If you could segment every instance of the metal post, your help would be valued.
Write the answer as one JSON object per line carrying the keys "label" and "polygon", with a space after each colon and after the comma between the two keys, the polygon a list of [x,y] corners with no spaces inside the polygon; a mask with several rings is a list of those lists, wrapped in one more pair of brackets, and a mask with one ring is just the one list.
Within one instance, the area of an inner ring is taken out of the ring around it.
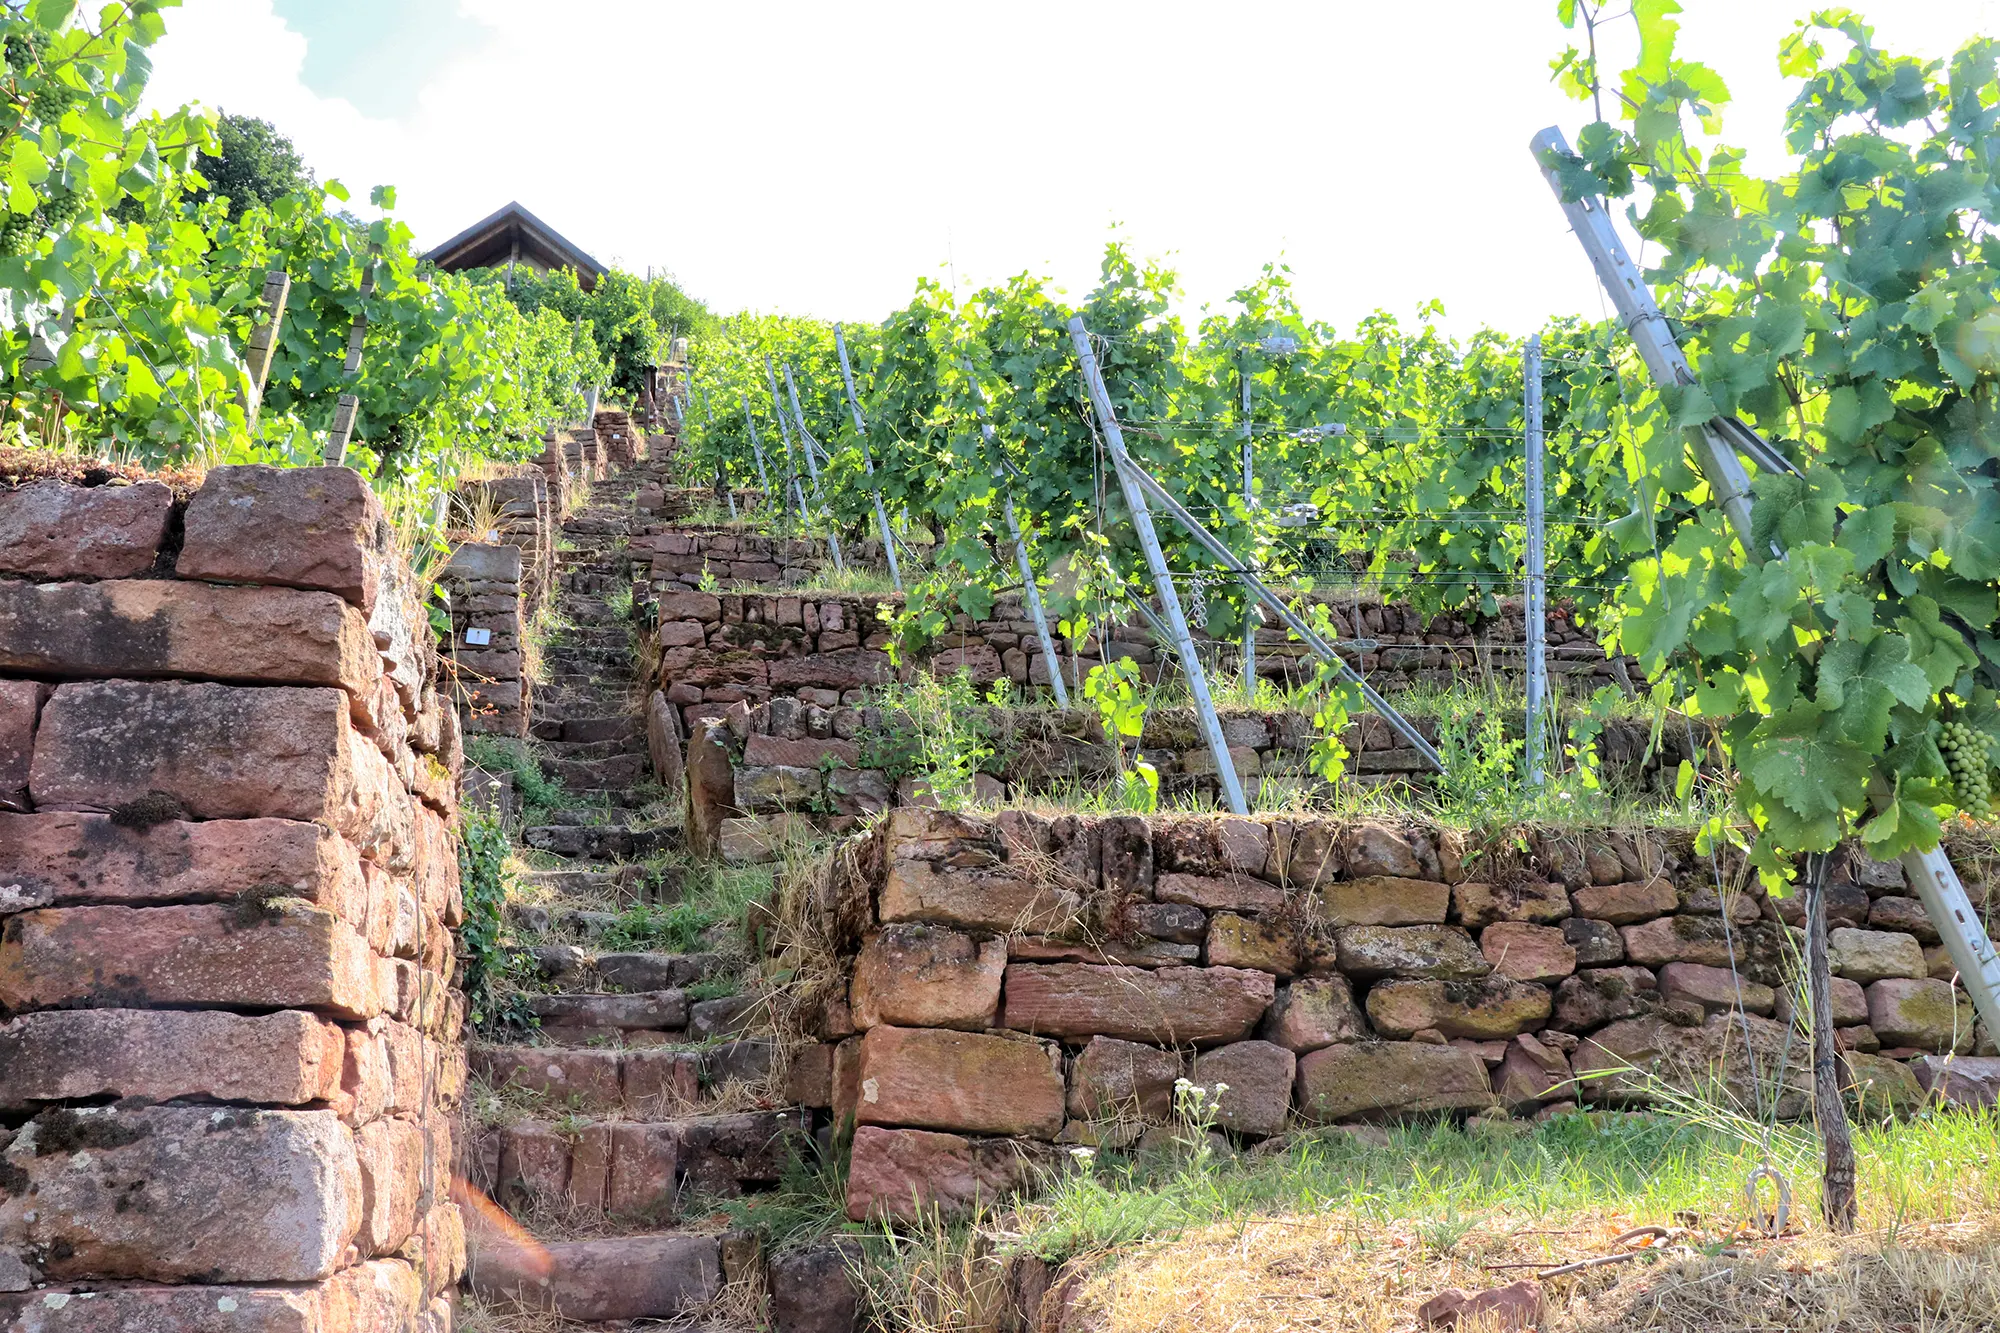
{"label": "metal post", "polygon": [[780,426],[785,458],[785,478],[788,494],[797,506],[798,520],[801,528],[805,528],[807,510],[792,451],[790,425],[785,416],[778,390],[775,373],[767,353],[764,359],[774,413]]}
{"label": "metal post", "polygon": [[822,514],[826,522],[830,550],[836,569],[844,571],[842,552],[835,521],[826,500],[815,456],[815,442],[805,424],[791,364],[787,362],[785,378],[795,423],[800,434],[802,447]]}
{"label": "metal post", "polygon": [[[1067,711],[1070,705],[1061,662],[1056,652],[1048,626],[1045,612],[1011,494],[1003,493],[1005,516],[1014,546],[1026,600],[1059,707]],[[968,375],[984,441],[1003,465],[1006,461],[997,441],[972,364],[968,359],[963,363]],[[1000,479],[1001,467],[995,466],[995,478]]]}
{"label": "metal post", "polygon": [[1150,517],[1145,493],[1132,474],[1124,442],[1082,316],[1074,316],[1068,325],[1119,479],[1167,623],[1170,628],[1195,701],[1197,713],[1214,760],[1231,812],[1240,815],[1249,813],[1243,790],[1208,688],[1206,676],[1187,625],[1173,581]]}
{"label": "metal post", "polygon": [[1548,687],[1546,655],[1546,598],[1544,508],[1544,459],[1541,342],[1539,332],[1529,337],[1524,354],[1524,389],[1526,541],[1524,611],[1526,662],[1526,761],[1530,783],[1538,787],[1544,784],[1546,738],[1544,712]]}
{"label": "metal post", "polygon": [[[1247,513],[1254,505],[1254,473],[1251,380],[1239,354],[1239,374],[1241,393],[1242,478],[1244,507]],[[1256,634],[1259,623],[1256,601],[1253,595],[1246,599],[1243,633],[1243,680],[1247,707],[1256,709],[1258,696],[1258,681],[1256,655]]]}
{"label": "metal post", "polygon": [[[1533,137],[1530,148],[1654,378],[1664,384],[1692,384],[1694,377],[1665,319],[1633,265],[1600,200],[1563,202],[1552,162],[1570,151],[1558,129],[1548,128]],[[1942,847],[1926,852],[1905,852],[1900,861],[1989,1032],[2000,1036],[2000,959]],[[1743,422],[1719,416],[1698,429],[1696,459],[1752,564],[1784,551],[1774,542],[1767,553],[1755,549],[1751,533],[1747,475],[1736,452],[1740,448],[1767,470],[1797,471]],[[1870,798],[1879,807],[1894,797],[1886,788],[1871,784]]]}
{"label": "metal post", "polygon": [[842,326],[835,323],[836,344],[846,395],[857,434],[866,473],[870,479],[873,501],[886,559],[894,588],[900,593],[903,589],[893,536],[879,486],[873,482],[874,470],[867,442],[865,421],[859,408]]}
{"label": "metal post", "polygon": [[580,424],[584,427],[594,427],[594,421],[601,393],[601,386],[593,386],[589,391],[586,400],[584,420]]}

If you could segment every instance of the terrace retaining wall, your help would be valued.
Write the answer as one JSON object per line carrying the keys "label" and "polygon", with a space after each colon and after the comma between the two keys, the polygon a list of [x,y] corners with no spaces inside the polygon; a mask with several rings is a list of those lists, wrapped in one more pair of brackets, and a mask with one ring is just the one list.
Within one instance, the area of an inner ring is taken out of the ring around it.
{"label": "terrace retaining wall", "polygon": [[0,492],[0,1327],[28,1330],[447,1330],[465,1243],[449,1187],[456,1106],[466,1079],[452,933],[462,914],[453,824],[460,757],[456,714],[437,690],[431,629],[378,501],[354,471],[224,466],[185,501],[160,482],[82,487],[54,479]]}
{"label": "terrace retaining wall", "polygon": [[[768,592],[715,593],[670,589],[658,594],[656,639],[661,649],[659,683],[690,725],[702,717],[720,716],[729,704],[788,696],[816,703],[859,701],[852,692],[896,678],[889,659],[890,629],[878,611],[897,597]],[[1474,622],[1441,616],[1428,623],[1406,605],[1363,603],[1328,606],[1341,639],[1335,647],[1380,690],[1481,680],[1517,683],[1525,668],[1524,631],[1518,604],[1504,604],[1500,616]],[[1022,687],[1047,688],[1051,672],[1019,596],[1002,595],[985,622],[961,616],[916,659],[931,670],[948,673],[964,668],[981,689],[1003,679]],[[1553,615],[1548,635],[1551,678],[1573,680],[1586,689],[1632,676],[1632,659],[1609,659],[1587,632]],[[710,535],[666,533],[650,539],[676,581],[725,556],[733,572],[743,548],[719,550]],[[1308,650],[1279,627],[1259,629],[1259,674],[1290,685],[1310,680],[1314,665]],[[1110,657],[1132,659],[1147,680],[1157,680],[1172,658],[1143,626],[1110,625],[1106,645]],[[1058,644],[1065,679],[1075,688],[1101,658],[1096,653],[1071,656]],[[1205,639],[1203,656],[1229,670],[1235,644]],[[774,559],[757,563],[758,576],[784,567]]]}
{"label": "terrace retaining wall", "polygon": [[[1568,1104],[1645,1105],[1655,1078],[1681,1084],[1716,1073],[1746,1108],[1775,1095],[1780,1116],[1809,1112],[1806,1042],[1787,1039],[1797,900],[1771,900],[1733,859],[1714,872],[1683,833],[1512,833],[1483,844],[1418,824],[1231,818],[968,816],[907,807],[840,849],[806,891],[797,916],[806,937],[841,960],[839,984],[803,1004],[804,1023],[820,1038],[791,1061],[789,1095],[854,1130],[846,1207],[851,1218],[910,1217],[935,1205],[951,1212],[1028,1184],[1029,1168],[1071,1147],[1130,1149],[1168,1133],[1177,1078],[1220,1092],[1214,1127],[1240,1142],[1275,1138],[1300,1125],[1364,1123],[1432,1113],[1546,1115]],[[1973,1014],[1899,869],[1848,852],[1839,857],[1830,892],[1837,1043],[1870,1106],[1911,1108],[1933,1084],[1992,1098],[2000,1060],[1938,1057],[1975,1046]]]}

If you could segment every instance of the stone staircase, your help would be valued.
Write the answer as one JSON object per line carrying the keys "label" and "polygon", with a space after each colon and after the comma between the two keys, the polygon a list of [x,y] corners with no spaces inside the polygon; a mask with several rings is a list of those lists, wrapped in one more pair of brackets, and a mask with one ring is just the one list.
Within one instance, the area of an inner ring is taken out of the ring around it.
{"label": "stone staircase", "polygon": [[636,471],[629,470],[595,484],[590,503],[564,522],[555,605],[567,627],[546,651],[547,682],[536,698],[532,726],[545,771],[574,801],[567,809],[539,810],[517,836],[530,870],[505,922],[521,953],[522,992],[470,1050],[471,1069],[487,1091],[481,1125],[468,1129],[463,1174],[534,1240],[508,1242],[504,1227],[474,1247],[470,1284],[487,1301],[515,1300],[581,1323],[707,1315],[727,1284],[760,1282],[757,1248],[746,1236],[688,1224],[690,1203],[771,1189],[812,1130],[806,1116],[766,1095],[775,1049],[772,1039],[749,1034],[763,1016],[747,985],[748,958],[728,942],[671,952],[646,937],[650,922],[706,882],[711,870],[683,862],[679,810],[653,780],[647,754],[634,606],[646,606],[645,555],[634,560],[626,543]]}

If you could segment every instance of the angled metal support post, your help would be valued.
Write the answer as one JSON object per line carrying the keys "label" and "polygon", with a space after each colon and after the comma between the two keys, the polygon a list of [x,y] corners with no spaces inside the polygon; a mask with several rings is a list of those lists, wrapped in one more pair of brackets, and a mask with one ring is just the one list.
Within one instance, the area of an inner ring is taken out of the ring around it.
{"label": "angled metal support post", "polygon": [[1231,811],[1239,815],[1249,813],[1244,792],[1217,715],[1204,670],[1197,653],[1172,578],[1154,528],[1144,491],[1138,482],[1082,317],[1074,316],[1068,326],[1143,551],[1169,628],[1195,701],[1196,710]]}
{"label": "angled metal support post", "polygon": [[1320,659],[1335,669],[1337,680],[1357,686],[1369,708],[1383,717],[1410,747],[1417,750],[1439,773],[1446,767],[1432,745],[1311,627],[1295,614],[1255,573],[1184,508],[1170,492],[1128,456],[1123,463],[1137,486],[1172,517],[1230,572],[1241,578],[1259,600],[1275,614]]}
{"label": "angled metal support post", "polygon": [[[1601,199],[1564,202],[1553,163],[1571,152],[1561,132],[1551,127],[1534,136],[1530,149],[1655,380],[1664,385],[1692,384],[1694,376],[1666,320],[1615,231]],[[2000,1035],[2000,957],[1942,847],[1926,853],[1906,852],[1900,861],[1989,1032]],[[1753,542],[1747,473],[1737,455],[1739,448],[1767,471],[1797,472],[1793,465],[1739,419],[1718,416],[1693,431],[1697,462],[1752,564],[1785,554],[1777,542],[1760,551]],[[1879,805],[1887,793],[1870,793]]]}
{"label": "angled metal support post", "polygon": [[786,487],[791,500],[796,502],[799,521],[802,528],[806,525],[807,508],[798,475],[791,444],[791,429],[780,397],[775,373],[768,353],[764,360],[774,413],[780,427],[785,457]]}
{"label": "angled metal support post", "polygon": [[843,556],[835,522],[827,503],[815,457],[815,442],[805,424],[791,364],[786,363],[785,378],[795,424],[798,430],[815,494],[826,523],[831,554],[837,570],[844,570]]}
{"label": "angled metal support post", "polygon": [[765,501],[768,502],[770,487],[763,454],[754,423],[754,418],[746,399],[740,401]]}
{"label": "angled metal support post", "polygon": [[[1066,710],[1071,706],[1061,666],[1048,626],[1047,619],[1011,494],[1003,490],[1004,511],[1016,555],[1025,597],[1050,676],[1051,684],[1059,707]],[[984,442],[1004,462],[972,364],[967,359],[963,364],[968,376]],[[1004,482],[1000,469],[996,468],[995,481]]]}
{"label": "angled metal support post", "polygon": [[866,437],[866,425],[859,406],[842,326],[835,323],[836,342],[847,400],[854,424],[871,490],[886,560],[895,590],[901,592],[903,588],[892,529],[887,518],[880,486],[873,481],[874,471]]}

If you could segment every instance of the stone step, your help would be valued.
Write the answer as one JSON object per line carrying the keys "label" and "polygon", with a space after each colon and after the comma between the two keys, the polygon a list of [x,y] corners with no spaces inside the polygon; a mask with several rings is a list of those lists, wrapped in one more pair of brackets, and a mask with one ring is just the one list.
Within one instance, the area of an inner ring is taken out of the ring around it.
{"label": "stone step", "polygon": [[644,858],[680,844],[679,830],[670,827],[636,828],[620,823],[578,824],[557,823],[530,827],[523,832],[523,840],[528,847],[568,858],[596,861],[618,861]]}
{"label": "stone step", "polygon": [[[623,919],[622,911],[562,904],[537,904],[510,902],[504,908],[508,921],[522,934],[566,937],[590,944],[600,943]],[[612,886],[608,895],[613,901],[629,905],[663,905],[679,901],[683,891],[677,872],[649,872],[645,867],[629,866],[613,871],[593,867],[591,873],[609,874]]]}
{"label": "stone step", "polygon": [[645,780],[650,763],[644,754],[618,754],[601,759],[574,761],[550,759],[544,761],[543,770],[573,792],[585,790],[629,788]]}
{"label": "stone step", "polygon": [[603,759],[622,754],[646,754],[646,744],[644,734],[636,732],[617,739],[572,742],[566,739],[547,742],[543,750],[543,757],[548,760],[575,762]]}
{"label": "stone step", "polygon": [[540,1021],[541,1032],[549,1040],[568,1045],[582,1045],[600,1037],[623,1035],[629,1045],[634,1034],[654,1036],[658,1045],[684,1036],[689,1024],[689,999],[682,988],[644,991],[611,993],[588,992],[529,995],[528,1008]]}
{"label": "stone step", "polygon": [[[713,953],[677,953],[646,951],[606,951],[593,954],[575,945],[559,942],[547,942],[530,949],[540,979],[562,986],[583,988],[595,985],[629,992],[680,989],[720,976],[728,967],[721,955]],[[713,1025],[705,1016],[704,1029]]]}
{"label": "stone step", "polygon": [[633,866],[612,870],[570,869],[528,871],[523,877],[530,883],[562,895],[596,897],[610,897],[629,887],[638,876],[639,867]]}
{"label": "stone step", "polygon": [[714,1234],[655,1232],[529,1246],[497,1239],[473,1246],[467,1276],[472,1289],[484,1299],[513,1301],[534,1311],[551,1311],[564,1319],[591,1323],[645,1319],[668,1319],[698,1310],[714,1301],[724,1284],[720,1238]]}
{"label": "stone step", "polygon": [[732,1085],[761,1085],[771,1078],[778,1054],[777,1039],[765,1034],[715,1042],[691,1050],[655,1044],[637,1046],[474,1043],[467,1052],[471,1072],[495,1090],[545,1099],[552,1110],[595,1115],[621,1114],[634,1119],[657,1120],[696,1115],[705,1096]]}
{"label": "stone step", "polygon": [[637,740],[643,745],[645,738],[645,726],[641,719],[628,712],[621,711],[602,715],[573,714],[562,718],[561,742],[572,744],[617,740]]}

